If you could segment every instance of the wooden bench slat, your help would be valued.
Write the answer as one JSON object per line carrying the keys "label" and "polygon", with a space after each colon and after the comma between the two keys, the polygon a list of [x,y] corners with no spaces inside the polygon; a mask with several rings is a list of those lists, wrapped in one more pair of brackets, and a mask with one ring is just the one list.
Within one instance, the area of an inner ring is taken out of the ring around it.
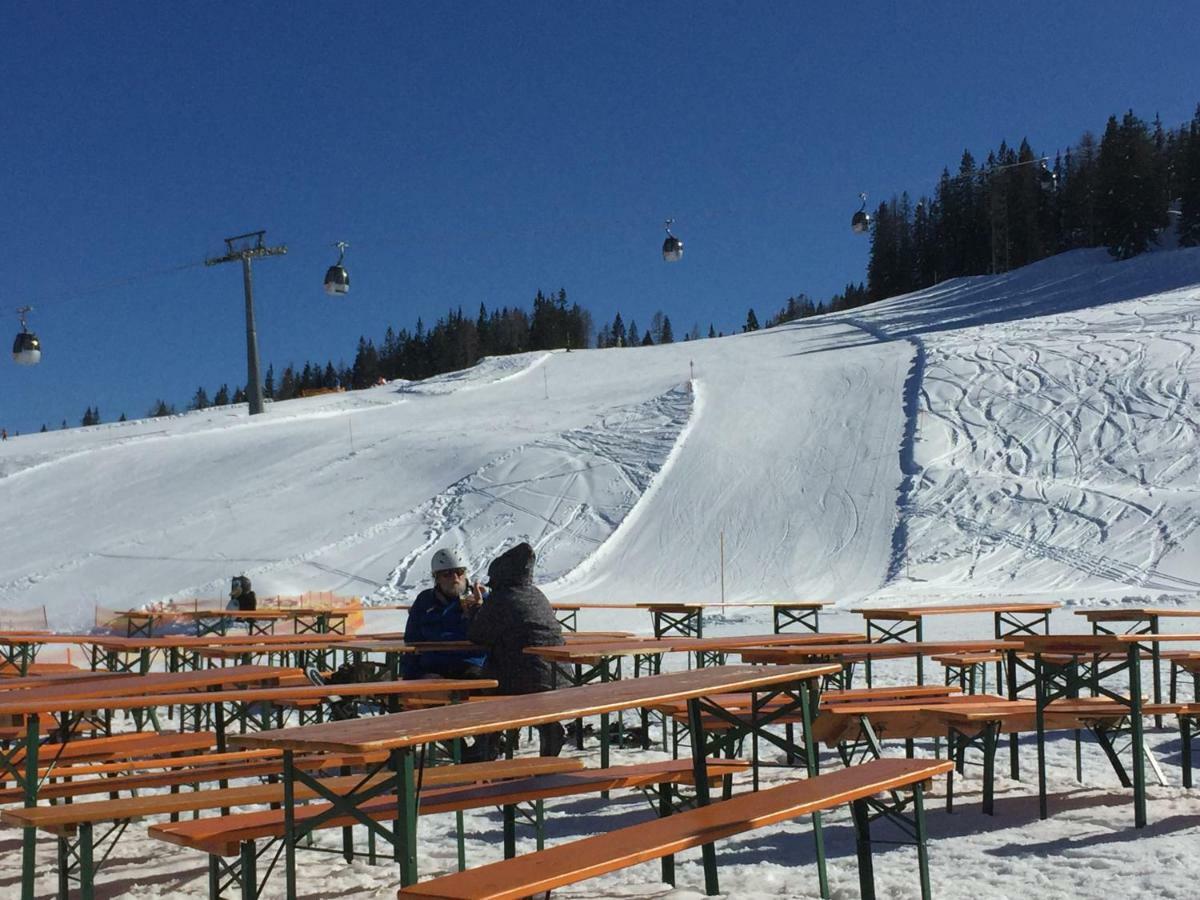
{"label": "wooden bench slat", "polygon": [[409,886],[398,893],[399,898],[439,898],[443,900],[516,900],[755,829],[932,778],[951,770],[951,762],[889,758],[735,797],[692,810],[563,844],[552,848]]}
{"label": "wooden bench slat", "polygon": [[[487,806],[508,805],[540,799],[643,786],[667,781],[691,783],[691,760],[668,760],[660,762],[570,773],[539,775],[506,781],[477,788],[447,788],[421,791],[419,813],[425,815]],[[220,856],[237,856],[242,842],[281,836],[285,819],[282,810],[270,810],[151,826],[149,832],[152,837]],[[358,807],[365,815],[383,820],[395,817],[397,797],[391,794],[374,798]],[[709,766],[712,779],[744,769],[750,764],[741,760],[714,760]],[[296,822],[300,823],[325,813],[331,806],[326,803],[318,803],[295,809]],[[322,823],[323,829],[355,824],[351,816],[334,816]],[[427,769],[423,782],[429,786],[429,775],[438,770]]]}

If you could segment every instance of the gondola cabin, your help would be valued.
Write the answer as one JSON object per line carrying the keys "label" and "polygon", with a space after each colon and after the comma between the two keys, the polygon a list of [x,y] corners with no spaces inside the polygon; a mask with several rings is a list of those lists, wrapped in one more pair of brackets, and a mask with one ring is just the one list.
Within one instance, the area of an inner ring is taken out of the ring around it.
{"label": "gondola cabin", "polygon": [[350,290],[350,281],[348,273],[345,268],[340,265],[333,265],[327,270],[324,281],[324,288],[326,293],[330,295],[344,295]]}
{"label": "gondola cabin", "polygon": [[669,262],[677,262],[681,260],[683,255],[683,242],[678,238],[673,235],[668,235],[663,244],[662,251],[663,260]]}
{"label": "gondola cabin", "polygon": [[39,339],[36,335],[23,329],[15,338],[13,346],[13,358],[16,363],[22,365],[35,365],[39,363],[41,358],[41,348]]}

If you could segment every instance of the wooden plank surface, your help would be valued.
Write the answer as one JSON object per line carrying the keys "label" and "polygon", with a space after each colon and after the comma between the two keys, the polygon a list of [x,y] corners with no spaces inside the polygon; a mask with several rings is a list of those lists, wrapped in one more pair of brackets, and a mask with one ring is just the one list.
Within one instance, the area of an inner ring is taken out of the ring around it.
{"label": "wooden plank surface", "polygon": [[893,620],[915,620],[932,615],[984,613],[1028,613],[1032,614],[1045,613],[1063,607],[1061,602],[1038,603],[966,604],[933,606],[884,608],[867,608],[850,610],[868,619],[875,618]]}
{"label": "wooden plank surface", "polygon": [[234,736],[229,741],[235,746],[309,750],[364,751],[401,748],[441,740],[584,717],[662,702],[734,691],[746,691],[837,673],[841,667],[830,665],[760,667],[750,666],[724,666],[569,688],[535,694],[495,698],[485,703],[470,703],[432,709],[415,710],[376,717]]}
{"label": "wooden plank surface", "polygon": [[847,659],[890,658],[958,652],[984,652],[997,650],[1022,649],[1024,644],[1015,639],[972,641],[877,642],[854,644],[833,644],[742,648],[736,651],[743,660],[780,663],[815,658]]}
{"label": "wooden plank surface", "polygon": [[1116,609],[1087,609],[1074,611],[1076,615],[1082,616],[1090,622],[1099,621],[1134,621],[1156,617],[1200,617],[1200,608],[1186,609],[1175,607],[1164,608],[1144,607],[1123,607]]}
{"label": "wooden plank surface", "polygon": [[217,669],[209,669],[178,673],[155,673],[116,678],[76,681],[63,684],[56,683],[17,692],[10,698],[2,691],[3,703],[19,703],[31,708],[41,701],[77,700],[94,697],[117,697],[144,694],[163,694],[218,685],[276,680],[286,676],[303,674],[295,669],[265,666],[233,666]]}
{"label": "wooden plank surface", "polygon": [[744,647],[797,646],[811,644],[856,643],[866,643],[866,635],[860,632],[831,632],[827,633],[795,633],[725,636],[708,638],[670,638],[674,650],[683,651],[715,651],[730,650]]}
{"label": "wooden plank surface", "polygon": [[412,885],[401,890],[399,898],[458,898],[462,900],[515,900],[738,834],[944,774],[953,766],[950,762],[888,758],[716,802],[707,806],[562,844],[536,853],[470,869],[464,872]]}
{"label": "wooden plank surface", "polygon": [[[426,695],[450,692],[470,692],[495,689],[499,682],[486,679],[415,679],[407,681],[396,681],[317,685],[307,684],[289,687],[244,689],[199,690],[185,692],[113,695],[103,692],[86,696],[73,696],[54,699],[43,697],[28,698],[28,692],[22,692],[11,698],[0,695],[0,715],[14,715],[38,712],[89,711],[149,708],[160,706],[199,705],[214,703],[238,703],[318,700],[334,696],[343,697]],[[219,673],[230,669],[206,670]]]}

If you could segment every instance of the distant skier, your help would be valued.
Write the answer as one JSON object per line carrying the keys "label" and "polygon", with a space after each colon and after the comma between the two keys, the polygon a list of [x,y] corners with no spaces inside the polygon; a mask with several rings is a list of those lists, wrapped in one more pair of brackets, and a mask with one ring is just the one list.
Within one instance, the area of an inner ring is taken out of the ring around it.
{"label": "distant skier", "polygon": [[230,599],[227,609],[245,612],[256,610],[256,596],[251,587],[251,580],[243,575],[233,577],[231,582]]}
{"label": "distant skier", "polygon": [[[455,549],[441,548],[434,553],[431,564],[434,585],[418,594],[407,616],[404,638],[406,644],[422,642],[467,641],[468,621],[466,611],[471,605],[477,605],[482,593],[480,585],[469,585],[464,558]],[[485,653],[476,651],[436,651],[402,655],[403,677],[409,679],[436,676],[452,678],[479,676],[485,660]]]}
{"label": "distant skier", "polygon": [[[549,660],[523,652],[526,647],[563,645],[562,629],[547,598],[533,583],[533,572],[536,556],[533,546],[523,542],[512,548],[493,561],[488,568],[489,594],[480,602],[468,604],[468,635],[471,641],[488,649],[488,660],[483,674],[498,679],[500,694],[527,694],[552,690],[556,685],[554,669]],[[564,730],[558,722],[539,726],[541,756],[559,756],[565,737]],[[498,753],[500,734],[490,735],[490,753]],[[483,737],[476,744],[483,745]]]}

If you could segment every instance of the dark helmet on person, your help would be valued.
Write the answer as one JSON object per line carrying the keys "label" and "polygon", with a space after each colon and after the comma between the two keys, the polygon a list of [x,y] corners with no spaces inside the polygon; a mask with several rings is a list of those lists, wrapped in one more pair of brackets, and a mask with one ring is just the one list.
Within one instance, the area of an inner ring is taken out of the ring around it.
{"label": "dark helmet on person", "polygon": [[231,596],[236,597],[240,596],[241,594],[250,590],[250,580],[244,575],[233,576],[231,583]]}

